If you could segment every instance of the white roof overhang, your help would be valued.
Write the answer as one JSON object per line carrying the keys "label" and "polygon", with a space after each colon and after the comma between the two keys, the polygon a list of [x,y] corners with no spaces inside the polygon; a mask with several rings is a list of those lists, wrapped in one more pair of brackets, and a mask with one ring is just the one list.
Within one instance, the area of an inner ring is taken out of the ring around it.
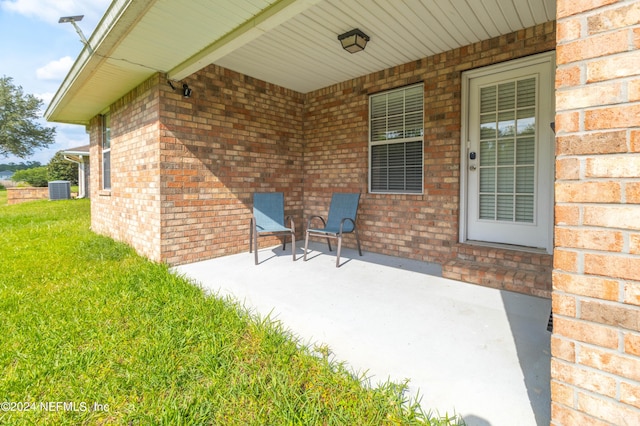
{"label": "white roof overhang", "polygon": [[[84,124],[156,72],[165,73],[168,79],[182,80],[210,64],[216,64],[252,77],[305,93],[337,83],[549,21],[555,20],[555,0],[486,0],[480,1],[448,0],[200,0],[114,0],[88,41],[92,49],[84,48],[44,114],[48,121]],[[357,27],[372,38],[364,51],[352,55],[341,48],[337,35]]]}

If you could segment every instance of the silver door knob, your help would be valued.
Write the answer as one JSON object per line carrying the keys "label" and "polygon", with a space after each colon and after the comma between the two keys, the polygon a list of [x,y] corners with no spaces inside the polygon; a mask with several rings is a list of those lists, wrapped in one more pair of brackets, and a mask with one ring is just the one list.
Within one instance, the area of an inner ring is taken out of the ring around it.
{"label": "silver door knob", "polygon": [[476,170],[476,166],[474,165],[470,165],[469,168],[471,171],[475,171]]}

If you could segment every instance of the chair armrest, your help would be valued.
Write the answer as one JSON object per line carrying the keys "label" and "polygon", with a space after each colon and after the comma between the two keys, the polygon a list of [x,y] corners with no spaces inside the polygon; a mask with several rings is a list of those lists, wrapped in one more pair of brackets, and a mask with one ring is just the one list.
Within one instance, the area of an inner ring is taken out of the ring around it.
{"label": "chair armrest", "polygon": [[320,216],[316,215],[309,217],[307,224],[307,231],[311,226],[311,224],[312,220],[316,218],[321,220],[323,227],[326,227],[326,223],[324,219]]}
{"label": "chair armrest", "polygon": [[287,215],[285,219],[285,225],[288,220],[290,223],[290,227],[293,233],[295,234],[295,223],[294,219],[292,215]]}
{"label": "chair armrest", "polygon": [[[354,231],[356,227],[355,221],[353,219],[349,218],[343,218],[341,221],[340,225],[339,234],[342,234],[343,232],[343,228],[344,224],[346,221],[350,221],[353,225],[353,227]],[[351,232],[353,231],[348,231]]]}

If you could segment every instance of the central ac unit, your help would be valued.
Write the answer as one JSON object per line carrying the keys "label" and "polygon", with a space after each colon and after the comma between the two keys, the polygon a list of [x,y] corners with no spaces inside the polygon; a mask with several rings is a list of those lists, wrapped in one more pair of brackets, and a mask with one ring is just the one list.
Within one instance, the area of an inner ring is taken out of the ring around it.
{"label": "central ac unit", "polygon": [[70,181],[65,181],[60,180],[58,181],[52,181],[48,182],[49,194],[49,200],[57,200],[70,199]]}

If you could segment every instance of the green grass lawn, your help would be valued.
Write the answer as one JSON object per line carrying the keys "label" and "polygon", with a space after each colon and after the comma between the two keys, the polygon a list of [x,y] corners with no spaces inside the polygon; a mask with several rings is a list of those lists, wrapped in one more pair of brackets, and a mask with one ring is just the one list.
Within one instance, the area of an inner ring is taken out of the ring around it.
{"label": "green grass lawn", "polygon": [[277,323],[254,317],[233,301],[208,296],[185,279],[171,274],[166,266],[143,259],[127,246],[89,231],[90,200],[38,201],[6,207],[6,191],[0,191],[0,364],[0,424],[194,425],[292,425],[458,424],[458,419],[430,418],[415,401],[405,401],[402,385],[387,383],[375,389],[368,388],[343,365],[328,361],[322,350],[305,347]]}

